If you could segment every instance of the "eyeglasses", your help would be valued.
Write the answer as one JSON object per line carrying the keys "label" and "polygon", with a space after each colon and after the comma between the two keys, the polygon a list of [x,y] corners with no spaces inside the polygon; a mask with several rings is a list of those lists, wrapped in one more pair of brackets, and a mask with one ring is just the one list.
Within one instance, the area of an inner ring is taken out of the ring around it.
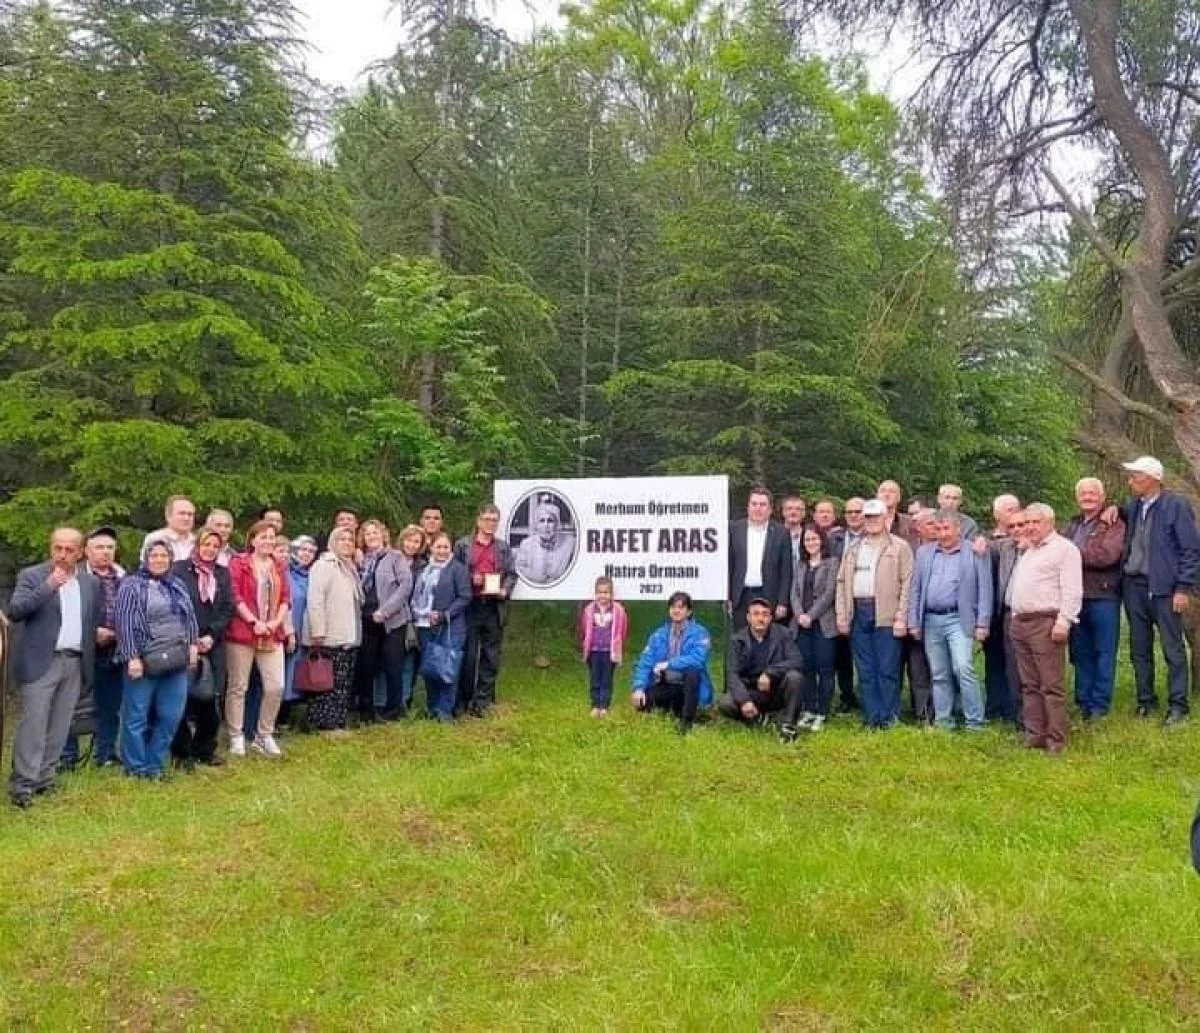
{"label": "eyeglasses", "polygon": [[862,515],[863,510],[859,509],[852,510],[846,509],[846,515]]}

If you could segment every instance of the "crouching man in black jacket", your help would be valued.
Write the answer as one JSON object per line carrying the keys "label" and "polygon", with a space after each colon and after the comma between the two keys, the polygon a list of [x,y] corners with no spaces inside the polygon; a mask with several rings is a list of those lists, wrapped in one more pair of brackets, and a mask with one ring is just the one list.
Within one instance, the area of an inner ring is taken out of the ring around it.
{"label": "crouching man in black jacket", "polygon": [[748,724],[765,724],[772,713],[783,711],[782,731],[792,728],[790,738],[795,739],[794,725],[801,703],[802,677],[802,658],[792,633],[784,626],[773,623],[774,607],[766,598],[754,598],[747,607],[747,626],[732,636],[727,656],[725,691],[719,702],[719,710],[726,717]]}

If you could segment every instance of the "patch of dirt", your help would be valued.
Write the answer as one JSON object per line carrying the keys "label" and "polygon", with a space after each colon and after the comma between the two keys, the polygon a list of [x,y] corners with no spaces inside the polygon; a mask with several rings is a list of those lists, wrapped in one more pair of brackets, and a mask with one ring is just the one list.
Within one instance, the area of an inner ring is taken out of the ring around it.
{"label": "patch of dirt", "polygon": [[693,887],[678,887],[675,891],[651,904],[651,910],[660,917],[677,920],[692,921],[712,921],[728,917],[740,912],[740,906],[734,898],[719,892],[709,891],[701,891]]}
{"label": "patch of dirt", "polygon": [[843,1022],[801,1001],[782,1002],[773,1007],[764,1018],[763,1026],[765,1030],[801,1033],[823,1033],[846,1028]]}

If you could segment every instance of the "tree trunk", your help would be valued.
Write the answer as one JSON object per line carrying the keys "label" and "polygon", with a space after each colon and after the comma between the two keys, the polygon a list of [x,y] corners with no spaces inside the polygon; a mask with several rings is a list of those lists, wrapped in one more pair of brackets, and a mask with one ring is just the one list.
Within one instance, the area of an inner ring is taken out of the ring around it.
{"label": "tree trunk", "polygon": [[753,363],[755,387],[751,402],[752,412],[751,466],[754,482],[761,485],[766,483],[766,464],[765,455],[766,425],[765,416],[758,388],[763,374],[763,341],[764,333],[761,319],[756,319],[753,338]]}
{"label": "tree trunk", "polygon": [[[621,356],[626,254],[623,231],[623,223],[618,203],[616,218],[617,255],[612,342],[610,368],[610,377],[616,377],[621,368]],[[607,420],[602,462],[602,476],[609,476],[611,471],[614,425],[610,406]]]}
{"label": "tree trunk", "polygon": [[583,220],[583,257],[580,335],[580,376],[578,402],[577,456],[577,476],[583,477],[586,470],[586,448],[588,432],[588,393],[590,389],[589,364],[592,270],[592,211],[594,188],[594,127],[589,123],[587,147],[587,175],[585,204]]}
{"label": "tree trunk", "polygon": [[[1166,152],[1150,126],[1140,116],[1122,79],[1117,47],[1120,13],[1120,0],[1068,0],[1083,35],[1087,64],[1092,79],[1096,111],[1121,147],[1145,194],[1137,237],[1121,269],[1122,324],[1128,319],[1129,329],[1141,350],[1147,375],[1172,412],[1174,440],[1196,480],[1200,480],[1200,379],[1177,343],[1162,292],[1167,253],[1174,236],[1176,193]],[[1128,335],[1122,335],[1106,360],[1104,372],[1108,378],[1120,377],[1125,367],[1123,348]],[[1112,386],[1124,387],[1118,379]]]}

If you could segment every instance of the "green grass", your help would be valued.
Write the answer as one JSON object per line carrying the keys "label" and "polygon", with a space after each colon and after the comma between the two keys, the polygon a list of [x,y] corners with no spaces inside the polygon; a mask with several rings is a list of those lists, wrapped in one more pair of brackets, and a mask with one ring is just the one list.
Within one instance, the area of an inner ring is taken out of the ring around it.
{"label": "green grass", "polygon": [[[667,722],[616,711],[606,723],[588,719],[584,673],[543,616],[511,636],[500,715],[447,729],[423,722],[364,731],[341,743],[293,737],[281,764],[254,759],[157,786],[130,783],[109,772],[71,776],[61,794],[27,814],[0,812],[0,1025],[22,1029],[644,1029],[1152,1029],[1200,1027],[1200,882],[1187,860],[1187,830],[1200,786],[1200,722],[1170,732],[1132,719],[1126,688],[1116,717],[1098,728],[1073,728],[1070,754],[1060,762],[1018,749],[1010,733],[946,736],[910,728],[869,736],[844,719],[792,749],[764,735],[713,724],[681,739]],[[529,666],[533,642],[554,658],[550,671]]]}

